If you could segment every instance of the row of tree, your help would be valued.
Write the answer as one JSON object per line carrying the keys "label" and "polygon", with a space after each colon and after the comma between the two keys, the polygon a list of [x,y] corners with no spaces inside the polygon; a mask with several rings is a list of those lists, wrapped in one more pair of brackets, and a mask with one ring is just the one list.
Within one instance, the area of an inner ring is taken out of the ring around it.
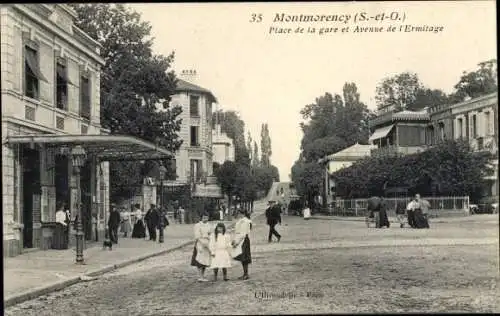
{"label": "row of tree", "polygon": [[492,158],[490,152],[476,152],[472,151],[468,142],[450,140],[429,149],[421,153],[396,157],[368,157],[358,161],[349,167],[337,171],[333,175],[338,188],[336,194],[345,198],[363,198],[374,195],[383,197],[385,189],[392,188],[405,188],[412,194],[419,193],[426,196],[469,196],[471,200],[477,202],[483,195],[487,186],[483,177],[492,175],[493,169],[489,163]]}
{"label": "row of tree", "polygon": [[[70,4],[78,14],[76,25],[91,37],[102,45],[101,54],[106,64],[101,68],[100,85],[101,125],[113,134],[132,135],[156,143],[174,152],[181,146],[182,142],[178,135],[182,121],[178,117],[182,110],[179,106],[170,107],[169,102],[176,89],[176,77],[171,68],[174,58],[174,52],[167,56],[154,54],[152,50],[153,40],[151,36],[151,24],[141,20],[141,15],[122,4]],[[158,177],[159,162],[120,161],[110,163],[110,196],[113,200],[129,197],[139,189],[144,176]],[[174,174],[171,164],[166,161],[162,162],[167,169],[167,176]],[[157,104],[163,104],[164,111],[157,112]]]}
{"label": "row of tree", "polygon": [[277,168],[271,164],[271,158],[272,152],[268,124],[262,124],[261,131],[261,154],[259,157],[259,149],[255,140],[253,140],[249,132],[246,144],[245,142],[244,131],[245,124],[235,111],[219,111],[214,114],[214,121],[221,123],[221,131],[225,133],[233,140],[235,148],[235,161],[227,161],[220,165],[214,162],[214,173],[222,190],[229,198],[229,206],[233,203],[232,198],[235,197],[242,203],[250,207],[255,199],[259,198],[271,188],[273,181],[279,181],[279,173]]}
{"label": "row of tree", "polygon": [[[327,155],[335,153],[356,143],[367,144],[370,132],[369,127],[369,121],[377,115],[368,109],[366,105],[360,101],[360,97],[355,83],[345,83],[342,95],[327,93],[317,98],[314,103],[305,106],[300,112],[305,122],[300,125],[303,132],[300,155],[292,168],[291,176],[298,193],[311,201],[314,196],[322,193],[322,184],[324,171],[318,163],[319,159]],[[455,87],[455,91],[448,96],[442,90],[427,88],[419,79],[417,74],[406,72],[385,79],[377,86],[376,93],[377,109],[381,111],[388,110],[396,111],[407,110],[419,110],[429,106],[440,104],[452,104],[463,100],[467,97],[473,98],[494,92],[498,90],[497,74],[497,60],[489,60],[479,64],[477,70],[470,72],[464,72]],[[350,186],[346,188],[348,195],[372,194],[370,190],[360,189],[359,194],[349,190]],[[376,172],[377,168],[366,168],[372,172]],[[378,182],[374,182],[373,186],[377,188]]]}

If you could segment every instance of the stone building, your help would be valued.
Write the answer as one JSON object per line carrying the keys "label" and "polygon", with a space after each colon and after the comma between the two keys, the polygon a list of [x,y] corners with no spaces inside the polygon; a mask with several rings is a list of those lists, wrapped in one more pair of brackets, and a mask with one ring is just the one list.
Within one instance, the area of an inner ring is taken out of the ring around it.
{"label": "stone building", "polygon": [[221,165],[226,161],[235,161],[235,153],[234,140],[228,137],[226,133],[221,132],[221,126],[217,123],[212,131],[212,143],[213,157],[213,161]]}
{"label": "stone building", "polygon": [[[112,136],[100,125],[100,70],[105,61],[100,56],[101,46],[73,24],[77,14],[66,4],[17,4],[2,6],[0,10],[1,30],[1,49],[2,158],[3,232],[4,256],[14,256],[28,249],[47,249],[51,247],[55,217],[56,205],[65,204],[74,219],[81,205],[85,241],[98,240],[103,234],[107,219],[109,195],[109,175],[108,162],[114,159],[131,159],[158,158],[171,155],[167,150],[157,148],[152,144],[128,136]],[[85,150],[84,164],[79,177],[73,164],[72,153],[76,145]]]}

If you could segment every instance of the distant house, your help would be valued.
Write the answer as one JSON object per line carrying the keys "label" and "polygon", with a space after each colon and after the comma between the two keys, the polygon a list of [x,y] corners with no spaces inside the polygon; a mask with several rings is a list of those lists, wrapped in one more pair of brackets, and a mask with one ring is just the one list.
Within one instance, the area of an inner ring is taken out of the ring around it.
{"label": "distant house", "polygon": [[221,126],[217,123],[212,131],[212,140],[213,162],[222,165],[226,161],[235,161],[235,148],[233,139],[229,138],[226,133],[221,132]]}
{"label": "distant house", "polygon": [[324,194],[326,197],[325,201],[327,204],[332,202],[335,198],[335,184],[332,179],[331,175],[337,171],[341,169],[346,168],[353,164],[353,163],[370,155],[371,151],[378,147],[375,145],[364,145],[357,143],[336,153],[326,156],[317,162],[324,166],[324,186],[325,190]]}

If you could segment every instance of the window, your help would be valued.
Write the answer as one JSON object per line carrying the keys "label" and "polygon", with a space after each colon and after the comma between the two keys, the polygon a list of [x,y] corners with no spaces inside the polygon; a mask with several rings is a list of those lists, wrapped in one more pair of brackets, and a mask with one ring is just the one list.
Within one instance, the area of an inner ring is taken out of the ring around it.
{"label": "window", "polygon": [[67,105],[68,99],[68,84],[70,83],[68,78],[67,71],[66,61],[58,58],[56,65],[56,104],[57,108],[64,110],[68,109]]}
{"label": "window", "polygon": [[197,126],[191,126],[190,131],[190,144],[192,147],[196,147],[199,146],[199,138],[198,133],[199,127]]}
{"label": "window", "polygon": [[24,66],[25,89],[25,95],[31,98],[35,99],[39,99],[39,80],[47,81],[40,71],[39,64],[38,51],[30,46],[26,45],[25,47],[24,54],[25,68]]}
{"label": "window", "polygon": [[463,136],[463,120],[464,119],[460,118],[457,121],[457,136],[458,138],[462,138]]}
{"label": "window", "polygon": [[80,81],[80,116],[90,121],[91,113],[90,90],[90,84],[89,79],[87,75],[82,75]]}
{"label": "window", "polygon": [[476,115],[473,115],[472,117],[471,136],[472,138],[476,138],[477,136],[477,119]]}
{"label": "window", "polygon": [[199,117],[199,96],[195,96],[191,95],[190,97],[189,95],[190,101],[190,116],[193,117]]}
{"label": "window", "polygon": [[491,131],[491,126],[490,113],[491,112],[487,111],[484,113],[485,117],[484,116],[485,124],[485,136],[488,136],[492,134]]}
{"label": "window", "polygon": [[201,167],[201,161],[199,160],[193,159],[191,160],[190,161],[190,180],[193,181],[197,182],[202,179],[201,178],[203,173],[203,171]]}

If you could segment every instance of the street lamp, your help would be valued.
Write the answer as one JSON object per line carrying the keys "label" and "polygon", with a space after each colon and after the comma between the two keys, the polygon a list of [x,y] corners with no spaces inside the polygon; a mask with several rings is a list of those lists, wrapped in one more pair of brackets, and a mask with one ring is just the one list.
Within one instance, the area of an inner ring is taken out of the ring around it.
{"label": "street lamp", "polygon": [[83,147],[78,145],[73,148],[71,152],[72,164],[74,168],[75,180],[77,188],[77,199],[76,203],[77,211],[76,234],[76,264],[84,264],[83,251],[83,230],[82,219],[81,196],[80,171],[84,165],[86,160],[86,153]]}
{"label": "street lamp", "polygon": [[[159,168],[160,184],[160,206],[166,213],[166,209],[164,208],[163,193],[163,182],[167,169],[162,165],[161,164]],[[159,227],[159,242],[162,243],[164,242],[164,237],[163,228],[165,227]],[[160,216],[163,216],[163,212],[161,212],[162,215]]]}

